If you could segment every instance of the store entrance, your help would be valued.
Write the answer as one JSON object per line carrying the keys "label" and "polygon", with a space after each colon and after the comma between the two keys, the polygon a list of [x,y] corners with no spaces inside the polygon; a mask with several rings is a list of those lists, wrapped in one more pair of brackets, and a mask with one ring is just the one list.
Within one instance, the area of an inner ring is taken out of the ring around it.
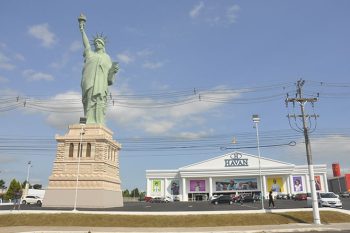
{"label": "store entrance", "polygon": [[189,193],[188,196],[188,200],[191,201],[207,201],[209,196],[209,194],[207,193]]}

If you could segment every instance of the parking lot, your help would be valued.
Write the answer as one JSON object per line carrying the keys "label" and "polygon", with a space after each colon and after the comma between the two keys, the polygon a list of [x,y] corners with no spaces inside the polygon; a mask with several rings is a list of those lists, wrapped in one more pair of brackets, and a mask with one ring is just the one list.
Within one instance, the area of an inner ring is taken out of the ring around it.
{"label": "parking lot", "polygon": [[[78,208],[78,210],[105,211],[132,211],[145,212],[150,211],[154,212],[181,211],[210,211],[241,210],[256,210],[261,209],[261,205],[260,201],[253,203],[246,203],[242,204],[238,203],[235,203],[231,205],[227,204],[223,204],[215,205],[207,201],[202,201],[198,202],[178,202],[160,203],[138,202],[125,202],[123,207],[102,209],[88,209]],[[277,199],[275,202],[275,209],[281,209],[307,208],[306,201],[284,200]],[[21,208],[23,210],[69,210],[73,208],[50,208],[40,207],[36,205],[23,205],[22,203]],[[350,198],[342,198],[343,205],[343,209],[350,210]],[[14,207],[11,205],[0,205],[0,210],[9,210]],[[268,208],[268,202],[266,199],[264,203],[265,208]]]}

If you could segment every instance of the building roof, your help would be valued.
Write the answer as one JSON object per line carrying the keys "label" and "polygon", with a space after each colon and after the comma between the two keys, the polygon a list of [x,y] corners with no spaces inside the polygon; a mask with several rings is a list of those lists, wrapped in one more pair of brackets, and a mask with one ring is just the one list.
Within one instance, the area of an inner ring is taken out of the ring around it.
{"label": "building roof", "polygon": [[[237,168],[242,167],[246,167],[257,169],[259,168],[259,157],[254,155],[249,154],[237,151],[232,151],[234,152],[227,153],[223,155],[212,158],[207,160],[192,164],[179,168],[179,170],[195,170],[200,169],[198,170],[207,169],[211,170],[222,169],[232,169],[233,166]],[[288,163],[267,158],[263,157],[260,157],[260,168],[269,168],[294,167],[295,164]],[[226,161],[229,160],[233,161],[234,160],[238,161],[246,158],[248,164],[245,166],[240,166],[239,162],[235,163],[231,163],[225,164]]]}
{"label": "building roof", "polygon": [[[290,163],[271,159],[264,157],[260,157],[260,167],[259,164],[259,157],[257,156],[238,151],[234,151],[213,158],[181,167],[177,170],[146,170],[146,176],[149,178],[160,176],[167,177],[177,176],[186,177],[192,177],[235,176],[254,176],[258,175],[260,169],[261,175],[302,174],[308,173],[308,166],[304,165],[300,166]],[[322,173],[326,172],[326,165],[314,165],[315,173]]]}

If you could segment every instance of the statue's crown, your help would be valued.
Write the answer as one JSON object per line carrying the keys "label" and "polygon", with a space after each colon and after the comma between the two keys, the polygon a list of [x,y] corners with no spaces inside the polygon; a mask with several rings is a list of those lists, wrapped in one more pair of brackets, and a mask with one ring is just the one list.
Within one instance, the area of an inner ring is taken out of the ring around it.
{"label": "statue's crown", "polygon": [[98,34],[98,33],[92,38],[94,39],[90,42],[94,43],[97,39],[98,40],[102,41],[104,45],[105,45],[107,41],[107,37],[103,35],[103,33]]}

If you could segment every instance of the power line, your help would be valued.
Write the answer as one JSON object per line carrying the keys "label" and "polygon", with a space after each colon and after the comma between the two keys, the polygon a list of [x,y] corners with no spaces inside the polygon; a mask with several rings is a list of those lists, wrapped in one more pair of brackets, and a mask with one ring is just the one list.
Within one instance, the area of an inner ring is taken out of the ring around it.
{"label": "power line", "polygon": [[[202,151],[204,150],[219,151],[221,147],[232,147],[231,141],[233,136],[234,135],[238,142],[235,147],[238,148],[246,147],[247,148],[256,146],[254,135],[250,133],[240,133],[236,134],[227,134],[215,135],[190,139],[187,137],[166,137],[162,138],[158,137],[132,138],[120,138],[117,140],[123,144],[122,151],[135,152],[142,152],[146,151],[151,152],[167,152],[172,151],[181,152],[179,151],[188,152]],[[54,153],[56,149],[56,141],[47,137],[25,137],[0,135],[0,152],[17,152],[30,151],[38,153],[39,152],[50,152]],[[291,141],[295,141],[299,144],[304,143],[299,134],[289,130],[275,130],[273,131],[266,131],[262,133],[261,140],[262,144],[269,145],[287,143]],[[318,143],[327,144],[339,143],[339,137],[343,137],[349,141],[350,141],[350,129],[341,129],[343,130],[338,132],[336,128],[331,130],[321,130],[314,135],[314,139],[318,139]],[[328,137],[326,142],[322,141],[324,137]]]}
{"label": "power line", "polygon": [[[218,104],[241,105],[250,104],[263,103],[281,100],[286,90],[288,94],[292,95],[288,89],[292,88],[293,83],[277,83],[279,84],[251,87],[246,87],[238,89],[230,88],[223,88],[201,89],[197,88],[178,91],[156,92],[152,92],[136,94],[110,94],[108,97],[107,107],[112,108],[118,107],[131,108],[149,109],[156,108],[172,108],[184,105],[205,103]],[[36,111],[60,113],[67,113],[82,112],[81,95],[72,96],[68,94],[67,98],[56,98],[41,96],[41,98],[34,98],[37,96],[3,96],[0,100],[0,112],[5,112],[28,108]],[[323,98],[343,98],[350,97],[349,83],[332,83],[309,81],[312,88],[317,88],[317,91],[312,91],[304,92],[305,96],[312,96],[316,94]],[[329,91],[330,88],[337,89],[334,91]],[[346,89],[340,92],[339,89]]]}
{"label": "power line", "polygon": [[[195,88],[193,90],[175,91],[161,92],[142,94],[130,95],[120,94],[116,95],[111,93],[108,97],[107,107],[145,108],[170,108],[190,104],[203,102],[221,104],[242,104],[257,103],[276,100],[284,95],[280,92],[276,93],[273,92],[291,87],[291,83],[282,83],[273,85],[238,89],[220,88],[204,90],[200,90]],[[22,108],[27,108],[39,111],[63,113],[68,112],[82,112],[81,96],[73,96],[71,95],[66,98],[46,98],[36,98],[28,96],[5,96],[0,99],[0,112],[9,111]],[[265,93],[267,94],[256,96],[250,96],[259,93]]]}

